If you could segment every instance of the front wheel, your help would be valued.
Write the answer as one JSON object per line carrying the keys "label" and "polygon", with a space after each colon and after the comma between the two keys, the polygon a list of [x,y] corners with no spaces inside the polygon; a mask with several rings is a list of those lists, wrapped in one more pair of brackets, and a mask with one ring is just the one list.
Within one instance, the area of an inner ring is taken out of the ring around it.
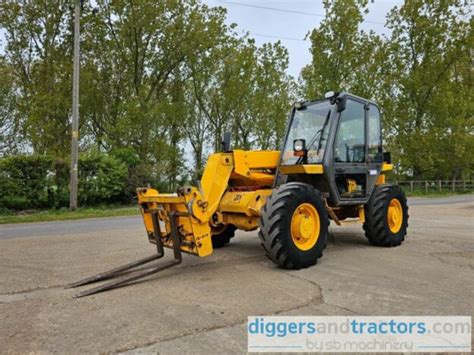
{"label": "front wheel", "polygon": [[293,182],[282,185],[274,190],[267,200],[263,208],[260,223],[259,237],[268,257],[281,267],[289,269],[299,269],[314,265],[321,256],[327,240],[328,230],[328,217],[324,202],[320,192],[310,185],[297,182]]}
{"label": "front wheel", "polygon": [[404,241],[408,225],[408,210],[407,201],[403,191],[400,187],[396,185],[385,184],[376,186],[369,201],[365,207],[365,215],[366,219],[363,227],[367,238],[371,244],[378,246],[392,247],[400,245]]}
{"label": "front wheel", "polygon": [[224,225],[223,224],[216,227],[212,227],[211,229],[212,233],[211,239],[212,243],[212,245],[214,249],[223,247],[229,243],[231,238],[233,238],[235,234],[236,229],[237,229],[234,225],[230,224]]}

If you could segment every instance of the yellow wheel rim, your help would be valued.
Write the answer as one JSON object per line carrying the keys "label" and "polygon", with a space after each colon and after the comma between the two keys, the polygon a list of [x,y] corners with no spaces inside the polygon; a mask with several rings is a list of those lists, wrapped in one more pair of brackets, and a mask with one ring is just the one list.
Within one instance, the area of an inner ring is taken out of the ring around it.
{"label": "yellow wheel rim", "polygon": [[303,203],[297,207],[292,216],[291,223],[291,237],[296,247],[301,250],[306,251],[312,248],[316,243],[319,237],[320,231],[320,220],[319,215],[315,207],[309,203]]}
{"label": "yellow wheel rim", "polygon": [[398,233],[401,228],[403,220],[403,212],[401,204],[399,200],[395,198],[393,198],[390,202],[388,208],[387,218],[390,231],[393,233]]}

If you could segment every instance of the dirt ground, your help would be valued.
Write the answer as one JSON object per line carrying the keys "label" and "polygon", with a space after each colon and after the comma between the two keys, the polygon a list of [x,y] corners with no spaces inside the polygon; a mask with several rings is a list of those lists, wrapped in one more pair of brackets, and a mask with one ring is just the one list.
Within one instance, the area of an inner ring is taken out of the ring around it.
{"label": "dirt ground", "polygon": [[245,352],[247,348],[246,321],[248,315],[474,315],[474,197],[445,203],[434,200],[411,200],[409,234],[402,247],[388,249],[369,246],[363,234],[361,225],[339,227],[332,225],[329,243],[323,257],[315,267],[297,271],[280,270],[266,259],[255,232],[238,234],[227,247],[215,251],[211,257],[201,259],[186,254],[181,265],[133,285],[88,297],[77,299],[71,297],[78,291],[64,288],[70,282],[152,254],[155,248],[146,241],[141,219],[130,217],[0,226],[0,352],[39,352],[75,353],[79,352],[202,353]]}

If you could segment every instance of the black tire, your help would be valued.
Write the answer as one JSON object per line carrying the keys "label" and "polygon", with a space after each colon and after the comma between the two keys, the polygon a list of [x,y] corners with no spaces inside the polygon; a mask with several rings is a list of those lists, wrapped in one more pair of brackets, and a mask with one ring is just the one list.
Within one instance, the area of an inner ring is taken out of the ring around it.
{"label": "black tire", "polygon": [[[404,241],[408,225],[408,207],[406,198],[402,189],[396,185],[384,184],[376,186],[369,201],[365,206],[365,222],[363,226],[366,237],[372,245],[388,247],[398,246]],[[395,234],[390,230],[388,219],[388,208],[391,200],[396,198],[400,203],[403,215],[400,229]]]}
{"label": "black tire", "polygon": [[220,248],[226,245],[230,242],[230,239],[234,237],[236,228],[233,224],[228,224],[221,230],[214,232],[213,230],[211,238],[213,248]]}
{"label": "black tire", "polygon": [[[266,203],[262,209],[262,215],[260,219],[259,229],[259,237],[268,257],[280,267],[290,269],[298,269],[308,267],[317,263],[318,258],[322,257],[322,253],[327,241],[328,229],[328,219],[327,212],[323,198],[320,192],[312,186],[304,183],[292,182],[283,185],[273,190],[272,194],[268,197]],[[294,212],[302,203],[308,203],[315,207],[319,217],[320,232],[316,243],[309,250],[302,250],[297,247],[291,236],[291,220]]]}

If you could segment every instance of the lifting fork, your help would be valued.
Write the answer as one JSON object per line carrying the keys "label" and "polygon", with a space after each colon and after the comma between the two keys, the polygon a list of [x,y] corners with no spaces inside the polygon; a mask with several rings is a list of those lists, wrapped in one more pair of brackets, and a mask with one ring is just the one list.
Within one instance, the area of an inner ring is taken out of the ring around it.
{"label": "lifting fork", "polygon": [[[180,247],[181,242],[178,231],[177,224],[177,217],[183,215],[183,212],[170,211],[168,213],[170,225],[174,256],[174,260],[165,264],[156,266],[140,274],[124,278],[78,293],[73,297],[78,298],[90,295],[120,287],[135,281],[149,276],[158,272],[172,267],[181,263],[182,257]],[[164,256],[164,251],[162,238],[157,211],[151,213],[152,217],[153,227],[157,250],[157,254],[136,261],[113,269],[105,272],[94,275],[68,285],[64,288],[73,288],[121,276],[127,271],[133,270],[137,267],[159,259]]]}

